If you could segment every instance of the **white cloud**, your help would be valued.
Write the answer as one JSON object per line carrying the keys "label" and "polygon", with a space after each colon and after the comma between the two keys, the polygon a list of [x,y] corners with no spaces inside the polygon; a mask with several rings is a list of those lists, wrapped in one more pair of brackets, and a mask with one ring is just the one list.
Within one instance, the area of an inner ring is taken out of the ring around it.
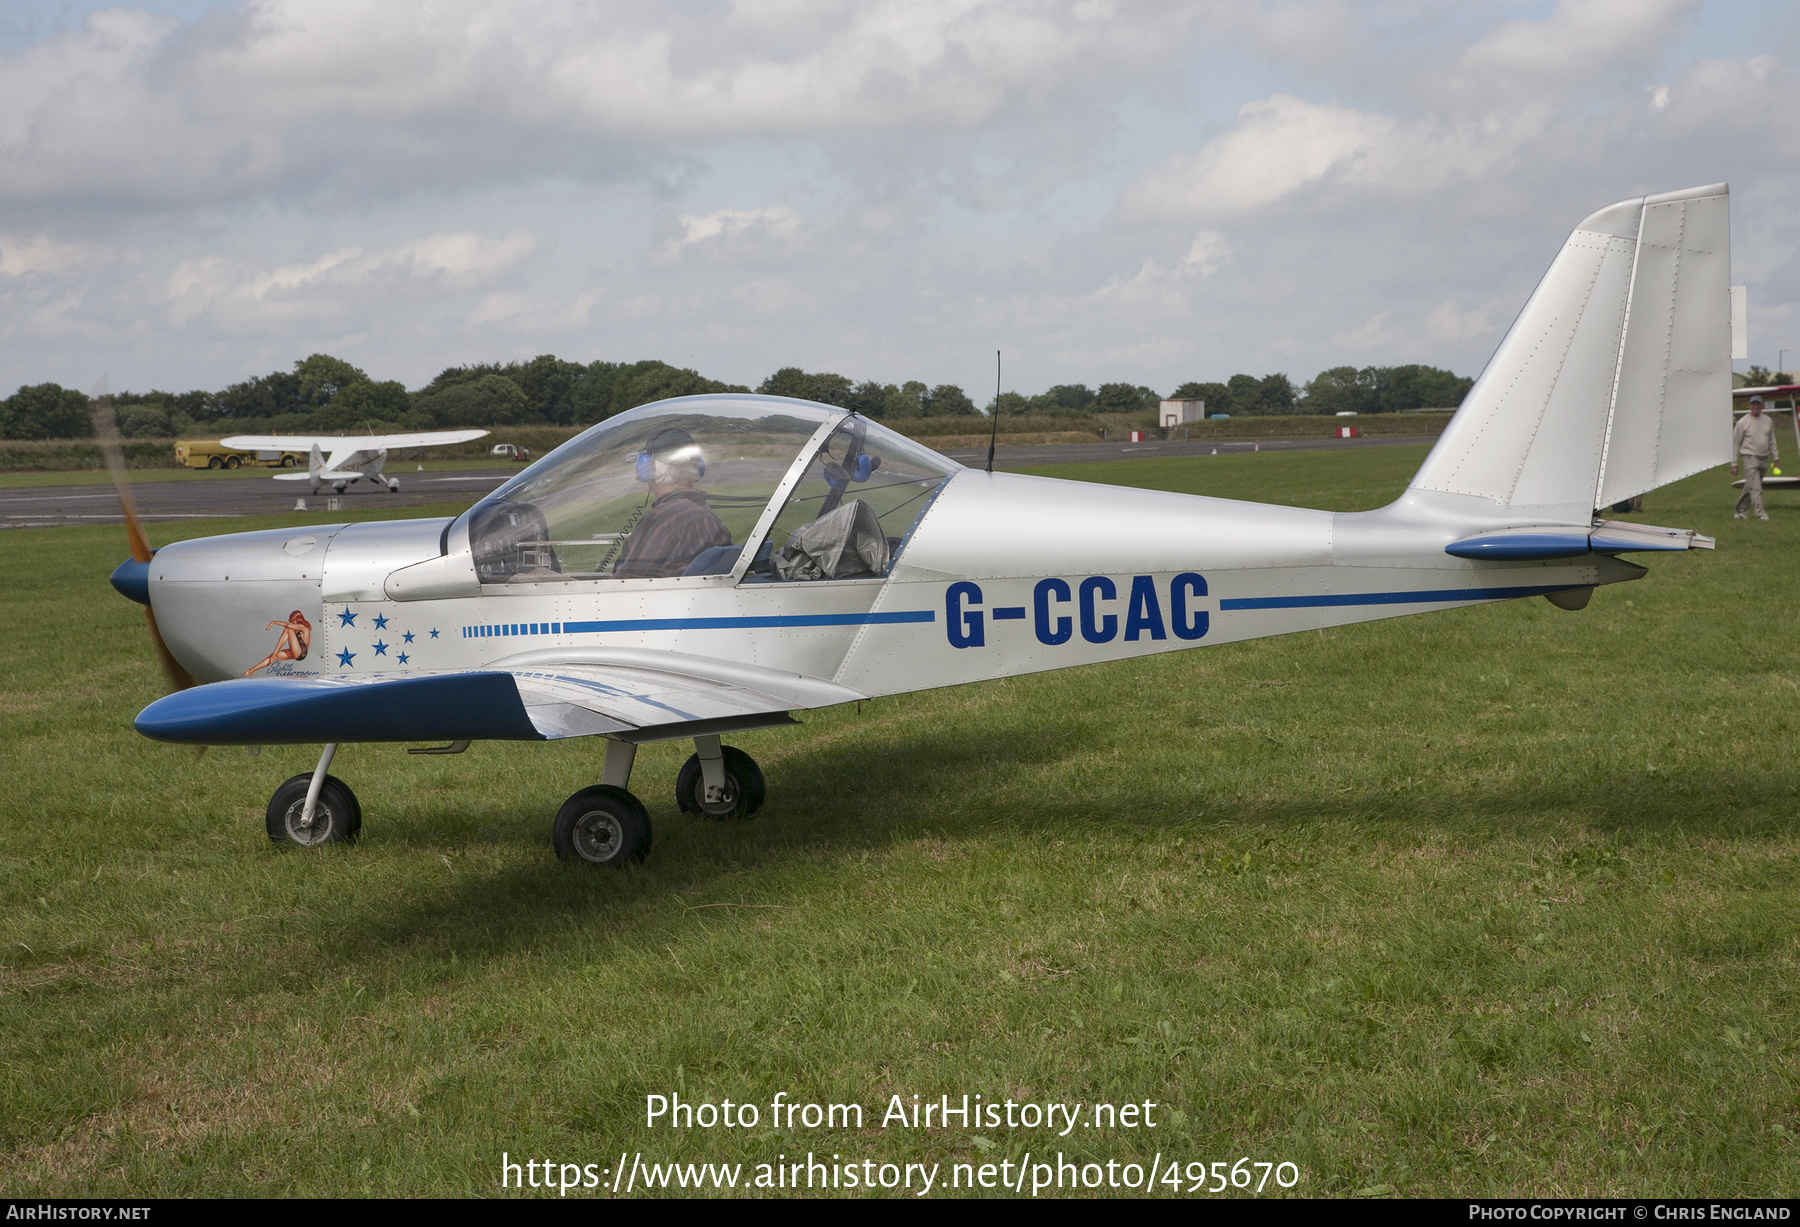
{"label": "white cloud", "polygon": [[215,316],[220,324],[232,327],[279,321],[319,320],[338,317],[353,309],[373,284],[391,291],[400,287],[474,289],[512,271],[538,248],[536,239],[523,229],[497,239],[473,232],[435,233],[372,252],[356,246],[342,248],[307,262],[286,265],[263,271],[246,271],[217,256],[181,261],[169,276],[167,295],[173,321],[181,326],[203,312]]}
{"label": "white cloud", "polygon": [[1231,247],[1225,237],[1216,231],[1202,230],[1195,235],[1183,260],[1185,267],[1202,276],[1210,276],[1218,272],[1231,257]]}
{"label": "white cloud", "polygon": [[681,214],[676,220],[680,232],[664,242],[655,254],[659,264],[694,258],[717,262],[730,262],[784,256],[795,250],[802,236],[802,220],[798,212],[785,204],[767,208],[734,210],[723,209],[702,215]]}
{"label": "white cloud", "polygon": [[1384,310],[1369,317],[1360,326],[1338,333],[1330,338],[1330,344],[1340,349],[1361,352],[1387,345],[1398,338],[1399,333],[1388,324],[1393,312]]}
{"label": "white cloud", "polygon": [[606,4],[548,3],[537,0],[251,0],[240,8],[215,11],[190,26],[139,11],[111,9],[0,64],[0,199],[39,201],[99,197],[164,204],[332,186],[486,182],[521,171],[606,177],[634,160],[623,150],[691,140],[968,129],[1060,96],[1090,96],[1110,75],[1150,71],[1169,62],[1194,18],[1181,7],[1136,0],[1099,4],[1078,0],[883,0],[847,5],[835,0],[685,6],[629,0]]}
{"label": "white cloud", "polygon": [[1758,286],[1754,346],[1800,310],[1800,90],[1777,51],[1800,34],[1800,10],[1768,0],[1706,0],[1698,20],[1688,0],[1457,3],[1453,0],[1119,0],[667,0],[219,0],[195,23],[113,9],[0,63],[0,378],[87,386],[106,368],[121,386],[218,386],[322,349],[415,384],[453,363],[554,353],[579,359],[656,357],[752,385],[779,364],[984,387],[998,346],[1022,388],[1121,379],[1157,386],[1279,369],[1302,381],[1322,366],[1419,361],[1474,373],[1576,219],[1629,193],[1731,179],[1736,278]]}
{"label": "white cloud", "polygon": [[1503,23],[1472,44],[1462,55],[1459,75],[1481,79],[1499,76],[1521,82],[1555,82],[1566,86],[1591,81],[1618,63],[1653,59],[1686,16],[1699,7],[1699,0],[1560,0],[1549,16],[1536,20],[1517,20]]}
{"label": "white cloud", "polygon": [[0,234],[0,274],[17,278],[32,275],[59,275],[68,273],[85,266],[105,261],[111,255],[105,248],[86,242],[60,240],[46,233],[40,233],[29,236]]}
{"label": "white cloud", "polygon": [[1446,343],[1458,343],[1474,339],[1495,331],[1495,326],[1489,319],[1492,306],[1462,310],[1454,299],[1446,299],[1430,311],[1426,318],[1426,332],[1432,339]]}
{"label": "white cloud", "polygon": [[1127,215],[1147,219],[1241,221],[1282,202],[1303,198],[1328,211],[1346,198],[1359,202],[1369,197],[1415,197],[1488,174],[1545,131],[1554,114],[1546,105],[1530,105],[1475,120],[1452,121],[1429,115],[1407,120],[1330,103],[1317,104],[1279,93],[1241,108],[1237,125],[1192,154],[1177,153],[1142,175],[1122,200]]}

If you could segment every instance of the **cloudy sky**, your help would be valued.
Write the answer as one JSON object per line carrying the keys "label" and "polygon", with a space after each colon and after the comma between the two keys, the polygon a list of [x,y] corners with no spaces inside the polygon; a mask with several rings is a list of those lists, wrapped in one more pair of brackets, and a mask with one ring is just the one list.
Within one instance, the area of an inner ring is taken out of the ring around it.
{"label": "cloudy sky", "polygon": [[1477,373],[1571,226],[1593,208],[1628,195],[1726,180],[1734,189],[1734,281],[1750,284],[1752,361],[1800,360],[1800,5],[1749,0],[1640,0],[1135,3],[1131,0],[617,0],[158,0],[115,8],[73,0],[9,0],[0,11],[0,394],[42,380],[130,389],[214,387],[324,350],[416,387],[446,365],[553,353],[577,360],[659,358],[745,384],[789,364],[893,381],[959,382],[985,400],[995,349],[1004,349],[1009,389],[1128,379],[1167,391],[1183,380],[1282,370],[1303,381],[1325,366],[1420,361]]}

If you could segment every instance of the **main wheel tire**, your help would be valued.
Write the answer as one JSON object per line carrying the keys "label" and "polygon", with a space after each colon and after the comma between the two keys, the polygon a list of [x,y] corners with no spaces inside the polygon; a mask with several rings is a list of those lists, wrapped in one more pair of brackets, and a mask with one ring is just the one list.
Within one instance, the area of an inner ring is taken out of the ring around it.
{"label": "main wheel tire", "polygon": [[340,779],[328,774],[321,788],[310,827],[302,827],[301,819],[313,772],[306,772],[290,778],[274,792],[266,812],[266,830],[271,841],[279,844],[306,847],[353,841],[358,837],[362,823],[360,804],[353,791]]}
{"label": "main wheel tire", "polygon": [[683,812],[721,821],[748,819],[764,805],[765,783],[762,772],[750,755],[734,747],[722,746],[721,755],[726,775],[726,801],[709,806],[706,802],[703,771],[698,754],[691,755],[679,772],[675,786],[677,803]]}
{"label": "main wheel tire", "polygon": [[597,784],[574,793],[559,810],[553,825],[553,844],[558,857],[599,867],[620,867],[647,858],[651,844],[651,823],[643,804],[625,789]]}
{"label": "main wheel tire", "polygon": [[207,468],[217,470],[224,467],[224,463],[221,457],[216,455],[209,458]]}

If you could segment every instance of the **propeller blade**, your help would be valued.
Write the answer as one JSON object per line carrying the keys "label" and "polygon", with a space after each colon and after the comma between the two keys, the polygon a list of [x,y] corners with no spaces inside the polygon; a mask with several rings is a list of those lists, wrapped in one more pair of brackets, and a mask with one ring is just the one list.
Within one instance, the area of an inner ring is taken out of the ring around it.
{"label": "propeller blade", "polygon": [[[88,402],[96,435],[121,507],[132,557],[138,563],[148,563],[154,555],[136,510],[118,439],[116,421],[110,396],[101,395]],[[175,658],[161,635],[152,610],[146,604],[145,616],[152,643],[171,689],[182,690],[196,686],[196,681]]]}
{"label": "propeller blade", "polygon": [[181,690],[193,687],[198,683],[176,659],[166,645],[161,635],[153,612],[146,606],[145,613],[147,626],[157,655],[170,685],[173,690]]}

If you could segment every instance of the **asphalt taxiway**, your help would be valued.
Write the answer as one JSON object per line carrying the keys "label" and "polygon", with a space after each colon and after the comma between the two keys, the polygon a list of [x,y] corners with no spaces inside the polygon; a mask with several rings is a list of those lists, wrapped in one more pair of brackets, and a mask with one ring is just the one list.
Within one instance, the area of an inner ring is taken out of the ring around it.
{"label": "asphalt taxiway", "polygon": [[[260,474],[255,476],[137,481],[132,488],[141,518],[151,522],[217,519],[307,511],[311,512],[344,511],[397,510],[432,505],[471,505],[520,471],[516,468],[446,473],[395,473],[402,485],[397,494],[360,482],[341,495],[311,493],[303,484],[273,481]],[[1061,464],[1233,454],[1254,451],[1325,450],[1433,442],[1430,437],[1355,438],[1351,439],[1289,438],[1126,442],[996,447],[995,468],[1014,469]],[[25,528],[120,522],[122,518],[116,494],[105,484],[0,489],[0,528]],[[978,467],[986,463],[986,448],[958,449],[943,453],[962,464]]]}

